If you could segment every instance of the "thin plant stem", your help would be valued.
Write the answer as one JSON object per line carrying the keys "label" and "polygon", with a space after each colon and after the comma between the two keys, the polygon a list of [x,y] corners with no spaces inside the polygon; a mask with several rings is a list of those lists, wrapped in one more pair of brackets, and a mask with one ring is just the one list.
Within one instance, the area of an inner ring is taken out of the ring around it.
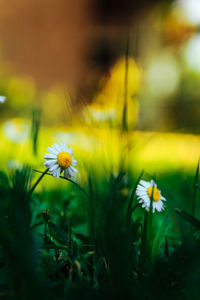
{"label": "thin plant stem", "polygon": [[[72,180],[66,177],[62,176],[58,177],[61,178],[70,182],[73,184],[80,190],[88,197],[88,194],[87,193],[82,187]],[[41,179],[39,178],[41,180],[44,175],[49,175],[52,176],[50,175],[52,174],[48,173],[48,169],[44,172],[46,173],[36,170],[32,170],[38,173],[42,173],[43,175],[42,177],[41,175]]]}
{"label": "thin plant stem", "polygon": [[30,197],[31,195],[39,183],[45,175],[46,173],[47,175],[48,169],[47,169],[43,172],[39,172],[42,173],[42,174],[35,183],[32,187],[29,193]]}

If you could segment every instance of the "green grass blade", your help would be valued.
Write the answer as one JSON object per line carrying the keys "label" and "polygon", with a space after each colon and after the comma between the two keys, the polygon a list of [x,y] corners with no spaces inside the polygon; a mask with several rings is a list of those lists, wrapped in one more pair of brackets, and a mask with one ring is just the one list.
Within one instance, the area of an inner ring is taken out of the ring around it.
{"label": "green grass blade", "polygon": [[165,238],[165,255],[168,259],[169,255],[169,252],[168,239],[166,235]]}
{"label": "green grass blade", "polygon": [[128,60],[129,58],[130,39],[130,36],[129,29],[128,27],[127,40],[126,46],[125,59],[125,69],[124,86],[124,103],[123,107],[122,122],[122,132],[124,132],[128,131],[128,122],[127,118],[128,112],[128,78],[129,62]]}
{"label": "green grass blade", "polygon": [[132,209],[132,205],[134,196],[138,185],[143,175],[144,171],[143,169],[139,176],[135,185],[131,194],[128,204],[127,212],[126,213],[126,218],[128,224],[129,222],[133,211]]}
{"label": "green grass blade", "polygon": [[33,145],[33,151],[34,155],[37,155],[37,150],[38,138],[40,126],[41,120],[41,113],[40,109],[36,108],[33,110],[32,119],[32,128],[31,133]]}
{"label": "green grass blade", "polygon": [[200,221],[195,218],[190,214],[183,210],[175,209],[176,213],[189,223],[195,227],[196,229],[200,230]]}
{"label": "green grass blade", "polygon": [[196,171],[194,183],[194,188],[193,193],[192,204],[191,213],[194,217],[195,215],[196,203],[196,199],[197,191],[199,187],[198,180],[199,182],[199,160],[197,166]]}

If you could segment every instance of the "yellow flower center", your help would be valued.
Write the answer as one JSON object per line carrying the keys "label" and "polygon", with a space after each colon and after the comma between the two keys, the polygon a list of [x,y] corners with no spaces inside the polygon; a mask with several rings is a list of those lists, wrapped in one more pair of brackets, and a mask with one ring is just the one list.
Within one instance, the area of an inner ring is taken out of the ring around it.
{"label": "yellow flower center", "polygon": [[[153,201],[159,201],[161,197],[161,195],[159,191],[156,187],[151,186],[147,188],[147,193],[150,198],[153,197]],[[153,192],[153,196],[152,194]]]}
{"label": "yellow flower center", "polygon": [[64,168],[68,168],[71,164],[72,162],[72,158],[70,154],[64,151],[62,153],[61,151],[58,155],[57,160],[60,167],[64,169]]}

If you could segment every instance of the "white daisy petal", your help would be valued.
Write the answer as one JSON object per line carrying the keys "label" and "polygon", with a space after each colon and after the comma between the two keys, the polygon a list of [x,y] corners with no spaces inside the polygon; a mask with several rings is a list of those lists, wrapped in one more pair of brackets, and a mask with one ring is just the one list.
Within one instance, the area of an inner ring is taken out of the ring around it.
{"label": "white daisy petal", "polygon": [[53,177],[56,177],[57,175],[57,170],[56,170],[51,173]]}
{"label": "white daisy petal", "polygon": [[147,187],[142,185],[138,185],[137,188],[138,189],[146,189]]}
{"label": "white daisy petal", "polygon": [[157,188],[157,185],[154,180],[151,180],[150,184],[151,182],[151,186],[153,186]]}
{"label": "white daisy petal", "polygon": [[58,151],[50,147],[48,147],[47,150],[49,152],[56,155],[59,153]]}
{"label": "white daisy petal", "polygon": [[63,147],[64,151],[66,151],[66,153],[68,149],[66,144],[65,142]]}
{"label": "white daisy petal", "polygon": [[146,196],[147,196],[147,195],[146,191],[140,191],[142,192],[138,192],[138,196],[144,196],[142,197]]}
{"label": "white daisy petal", "polygon": [[72,164],[73,166],[77,166],[77,162],[73,157],[72,159]]}
{"label": "white daisy petal", "polygon": [[165,197],[161,196],[161,198],[163,201],[167,201]]}
{"label": "white daisy petal", "polygon": [[138,191],[137,189],[136,193],[138,196],[143,195],[147,195],[145,190],[141,191]]}
{"label": "white daisy petal", "polygon": [[62,145],[57,144],[53,144],[52,147],[53,148],[57,151],[60,152],[62,151]]}
{"label": "white daisy petal", "polygon": [[58,168],[57,171],[56,175],[58,179],[60,177],[61,169],[62,168]]}
{"label": "white daisy petal", "polygon": [[136,190],[136,192],[146,192],[147,188],[142,187],[138,187]]}
{"label": "white daisy petal", "polygon": [[58,167],[59,169],[59,165],[58,164],[54,164],[51,168],[50,166],[50,170],[51,172],[57,169]]}
{"label": "white daisy petal", "polygon": [[70,176],[70,177],[74,177],[74,174],[72,169],[70,168],[68,168],[68,172]]}
{"label": "white daisy petal", "polygon": [[73,172],[78,173],[78,170],[71,165],[69,168],[72,169]]}
{"label": "white daisy petal", "polygon": [[52,159],[53,160],[47,160],[44,164],[47,168],[51,168],[52,167],[56,164],[57,164],[57,161]]}
{"label": "white daisy petal", "polygon": [[64,146],[64,142],[63,144],[59,144],[60,150],[60,151],[64,151],[65,147]]}
{"label": "white daisy petal", "polygon": [[150,186],[149,182],[142,180],[140,180],[139,185],[142,185],[144,187],[149,187]]}
{"label": "white daisy petal", "polygon": [[162,201],[158,201],[157,205],[156,206],[157,211],[160,212],[164,209],[164,205],[163,205]]}
{"label": "white daisy petal", "polygon": [[58,157],[54,154],[45,153],[47,154],[44,155],[44,159],[55,159]]}
{"label": "white daisy petal", "polygon": [[68,148],[67,152],[72,156],[73,154],[72,147]]}

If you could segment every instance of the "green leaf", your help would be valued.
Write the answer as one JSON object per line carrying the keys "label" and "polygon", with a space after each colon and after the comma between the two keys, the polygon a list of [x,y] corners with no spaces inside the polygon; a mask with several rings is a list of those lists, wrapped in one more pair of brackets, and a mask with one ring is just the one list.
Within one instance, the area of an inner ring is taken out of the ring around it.
{"label": "green leaf", "polygon": [[48,224],[51,230],[52,235],[55,239],[57,241],[60,243],[63,243],[69,245],[69,239],[68,239],[66,234],[64,230],[61,228],[60,228],[53,223],[52,222],[48,222]]}
{"label": "green leaf", "polygon": [[121,171],[120,171],[114,182],[114,185],[117,186],[119,185],[125,175],[125,172]]}
{"label": "green leaf", "polygon": [[200,230],[200,221],[195,218],[190,214],[183,210],[175,209],[176,213],[189,223],[194,226],[197,230]]}

